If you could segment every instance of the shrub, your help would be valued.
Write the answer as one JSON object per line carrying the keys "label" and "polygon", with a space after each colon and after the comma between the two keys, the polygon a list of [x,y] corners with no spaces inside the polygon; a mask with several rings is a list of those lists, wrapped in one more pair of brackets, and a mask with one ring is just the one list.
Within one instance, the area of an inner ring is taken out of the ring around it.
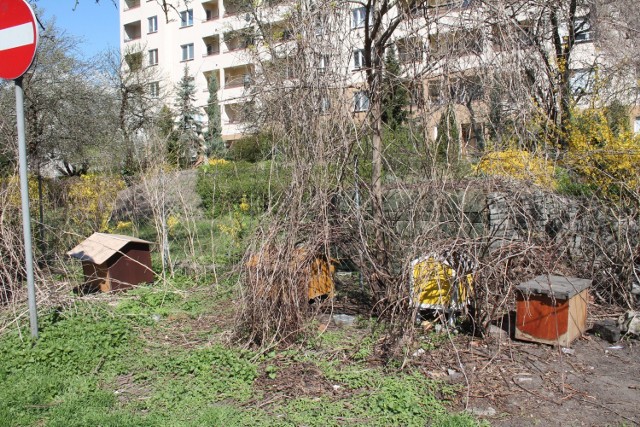
{"label": "shrub", "polygon": [[121,179],[104,175],[90,174],[83,175],[78,179],[71,182],[68,191],[68,200],[73,209],[68,212],[69,218],[79,234],[84,235],[94,231],[98,231],[105,232],[110,230],[109,223],[117,195],[120,190],[124,189],[125,183]]}
{"label": "shrub", "polygon": [[568,152],[565,158],[565,165],[574,171],[581,177],[584,184],[594,189],[597,194],[609,199],[617,199],[626,192],[635,192],[640,186],[640,137],[634,135],[624,126],[620,124],[619,113],[611,109],[589,109],[574,113],[568,131]]}
{"label": "shrub", "polygon": [[531,180],[534,184],[551,189],[555,189],[557,184],[554,177],[554,166],[546,159],[528,151],[517,149],[510,149],[503,151],[490,152],[483,156],[476,167],[477,172],[485,175],[505,177],[520,180]]}
{"label": "shrub", "polygon": [[203,207],[215,217],[223,213],[230,212],[241,205],[243,210],[253,214],[262,212],[269,205],[269,197],[277,194],[281,190],[282,186],[278,180],[273,180],[271,176],[271,162],[250,163],[246,161],[230,162],[218,159],[212,159],[208,164],[201,167],[198,171],[196,190],[202,201]]}
{"label": "shrub", "polygon": [[233,142],[229,149],[229,159],[236,161],[244,161],[254,163],[259,161],[268,159],[269,157],[271,145],[267,136],[261,135],[256,135],[243,138]]}

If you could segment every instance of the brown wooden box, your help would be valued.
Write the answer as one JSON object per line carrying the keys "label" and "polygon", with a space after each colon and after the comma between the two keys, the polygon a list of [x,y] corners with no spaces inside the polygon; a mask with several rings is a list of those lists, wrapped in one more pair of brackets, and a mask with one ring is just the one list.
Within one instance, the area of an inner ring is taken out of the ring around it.
{"label": "brown wooden box", "polygon": [[516,321],[515,338],[517,339],[567,347],[586,330],[588,288],[592,280],[552,275],[542,275],[517,286],[516,299]]}
{"label": "brown wooden box", "polygon": [[108,292],[127,290],[140,283],[151,283],[154,279],[154,273],[151,266],[150,242],[128,236],[102,233],[94,233],[70,251],[68,255],[81,260],[84,274],[84,285],[87,289]]}

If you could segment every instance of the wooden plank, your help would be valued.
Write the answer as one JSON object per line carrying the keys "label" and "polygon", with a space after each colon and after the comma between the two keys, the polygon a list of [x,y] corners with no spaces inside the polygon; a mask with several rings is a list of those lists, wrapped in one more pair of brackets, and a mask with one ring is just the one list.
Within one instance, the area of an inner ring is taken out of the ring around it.
{"label": "wooden plank", "polygon": [[585,289],[577,295],[571,299],[568,313],[569,337],[570,341],[572,341],[576,338],[580,337],[586,330],[587,310],[588,294],[588,290]]}
{"label": "wooden plank", "polygon": [[568,327],[567,318],[568,320],[569,302],[565,300],[556,300],[544,295],[533,295],[526,299],[521,295],[517,298],[516,311],[516,338],[531,341],[547,343],[556,343],[559,338],[567,333]]}

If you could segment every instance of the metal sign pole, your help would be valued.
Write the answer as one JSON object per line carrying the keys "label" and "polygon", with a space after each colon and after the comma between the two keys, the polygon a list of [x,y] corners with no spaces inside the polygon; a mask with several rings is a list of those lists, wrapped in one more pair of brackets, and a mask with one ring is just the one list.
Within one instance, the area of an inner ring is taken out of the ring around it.
{"label": "metal sign pole", "polygon": [[16,109],[19,155],[19,168],[21,195],[25,258],[28,292],[28,300],[31,334],[33,338],[38,339],[38,328],[33,263],[30,217],[28,189],[27,160],[24,118],[24,95],[22,85],[22,77],[18,77],[15,81]]}

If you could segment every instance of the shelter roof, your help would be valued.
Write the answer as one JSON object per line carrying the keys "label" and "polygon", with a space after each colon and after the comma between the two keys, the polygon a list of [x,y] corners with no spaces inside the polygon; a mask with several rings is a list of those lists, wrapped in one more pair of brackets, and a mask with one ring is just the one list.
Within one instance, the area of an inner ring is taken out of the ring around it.
{"label": "shelter roof", "polygon": [[66,254],[82,261],[89,261],[99,265],[105,262],[114,255],[121,251],[128,243],[138,243],[151,244],[151,242],[129,236],[114,234],[100,233],[96,232],[90,236],[71,250]]}

